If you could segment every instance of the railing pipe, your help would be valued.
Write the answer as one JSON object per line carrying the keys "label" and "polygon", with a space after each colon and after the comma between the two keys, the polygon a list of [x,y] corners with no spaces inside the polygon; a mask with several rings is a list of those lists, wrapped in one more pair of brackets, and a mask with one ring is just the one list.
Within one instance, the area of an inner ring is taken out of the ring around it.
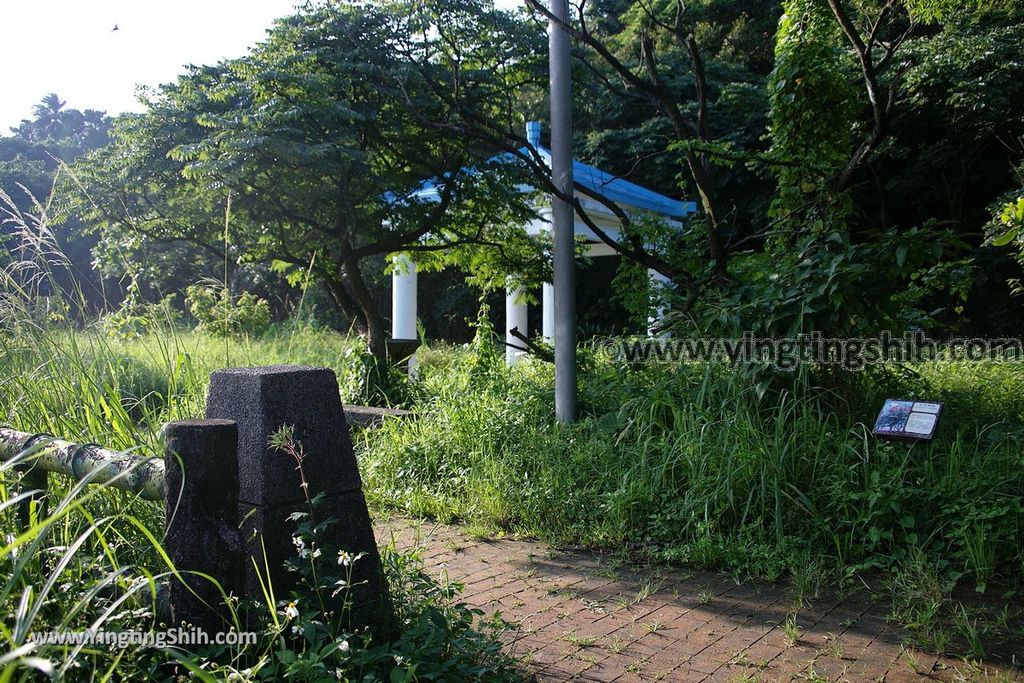
{"label": "railing pipe", "polygon": [[89,477],[90,483],[104,484],[139,495],[145,500],[164,501],[165,479],[165,467],[162,459],[146,457],[136,453],[112,451],[92,444],[79,444],[51,437],[45,434],[21,432],[10,428],[0,427],[0,460],[7,461],[30,449],[36,449],[30,462],[33,469],[61,474],[80,480]]}

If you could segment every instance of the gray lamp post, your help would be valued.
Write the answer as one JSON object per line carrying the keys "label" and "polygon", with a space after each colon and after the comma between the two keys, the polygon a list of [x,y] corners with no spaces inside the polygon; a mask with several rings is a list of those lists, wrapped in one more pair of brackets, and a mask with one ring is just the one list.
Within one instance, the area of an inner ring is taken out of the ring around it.
{"label": "gray lamp post", "polygon": [[[576,415],[577,383],[576,359],[575,268],[574,245],[574,212],[570,203],[553,196],[554,302],[555,316],[555,408],[557,421],[572,422]],[[560,23],[568,21],[568,0],[551,0],[551,11],[555,19],[549,22],[549,57],[552,151],[552,179],[558,189],[567,196],[571,196],[573,191],[572,160],[572,101],[569,36]]]}

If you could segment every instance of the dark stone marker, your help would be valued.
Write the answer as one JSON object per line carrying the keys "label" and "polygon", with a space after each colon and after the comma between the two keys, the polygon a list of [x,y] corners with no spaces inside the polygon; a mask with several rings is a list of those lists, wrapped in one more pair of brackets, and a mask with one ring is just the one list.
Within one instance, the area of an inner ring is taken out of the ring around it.
{"label": "dark stone marker", "polygon": [[244,583],[244,559],[243,544],[238,528],[238,474],[236,452],[238,431],[235,422],[228,420],[172,421],[165,426],[166,533],[163,545],[182,578],[172,577],[167,592],[169,619],[172,624],[189,623],[212,632],[229,630],[233,625],[220,590],[206,578],[187,573],[199,571],[216,579],[225,593],[240,596]]}
{"label": "dark stone marker", "polygon": [[[264,552],[276,596],[285,597],[296,576],[283,568],[286,560],[297,555],[292,539],[297,524],[288,518],[292,512],[309,512],[294,459],[268,445],[269,438],[283,426],[294,426],[294,436],[305,452],[303,467],[311,499],[322,493],[324,497],[315,512],[318,523],[332,517],[340,522],[329,527],[326,543],[364,557],[352,565],[352,624],[369,627],[384,638],[394,632],[394,615],[362,489],[360,475],[344,415],[335,374],[331,369],[296,366],[271,366],[213,371],[206,406],[206,417],[231,419],[238,423],[239,512],[248,555],[264,568]],[[259,578],[251,561],[247,559],[246,584],[249,596],[261,597]]]}

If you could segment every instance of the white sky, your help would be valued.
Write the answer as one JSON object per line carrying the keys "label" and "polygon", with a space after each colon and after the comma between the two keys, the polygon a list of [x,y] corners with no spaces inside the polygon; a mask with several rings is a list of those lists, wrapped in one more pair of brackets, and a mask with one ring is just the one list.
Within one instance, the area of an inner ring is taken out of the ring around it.
{"label": "white sky", "polygon": [[246,48],[262,39],[275,18],[293,13],[293,0],[0,0],[0,135],[6,135],[10,127],[31,116],[32,107],[48,92],[55,92],[73,108],[84,110],[88,108],[104,110],[111,114],[140,109],[135,98],[135,84],[155,85],[173,80],[185,64],[210,64],[224,58],[244,55]]}

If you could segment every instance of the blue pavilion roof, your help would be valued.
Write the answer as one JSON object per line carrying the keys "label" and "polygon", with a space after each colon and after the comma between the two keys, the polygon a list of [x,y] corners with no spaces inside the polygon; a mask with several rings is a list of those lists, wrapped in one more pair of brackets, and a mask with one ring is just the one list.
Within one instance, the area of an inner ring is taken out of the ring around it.
{"label": "blue pavilion roof", "polygon": [[[677,200],[601,170],[578,160],[573,160],[573,180],[589,190],[621,205],[649,211],[674,219],[680,219],[697,212],[696,202]],[[528,122],[527,127],[527,137],[530,144],[542,158],[550,170],[551,164],[551,151],[540,144],[540,122]],[[413,195],[419,199],[429,201],[436,198],[437,192],[435,182],[425,180],[421,187]],[[531,154],[531,147],[524,147],[519,150],[521,154]],[[504,155],[513,160],[513,155]]]}

